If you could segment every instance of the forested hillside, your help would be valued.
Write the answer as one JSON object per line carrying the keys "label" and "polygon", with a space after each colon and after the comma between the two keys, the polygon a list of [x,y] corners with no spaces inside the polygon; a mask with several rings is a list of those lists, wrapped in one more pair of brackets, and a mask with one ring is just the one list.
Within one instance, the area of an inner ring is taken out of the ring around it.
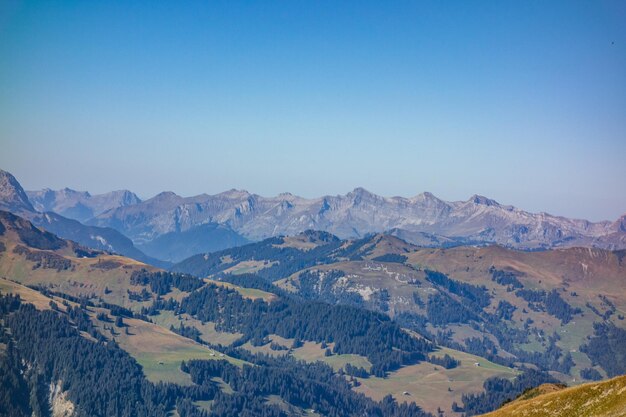
{"label": "forested hillside", "polygon": [[[287,412],[277,405],[268,403],[267,396],[276,396],[295,409],[316,409],[323,415],[347,416],[365,413],[383,416],[428,416],[416,406],[399,405],[390,398],[377,403],[351,391],[349,382],[333,373],[332,368],[319,364],[309,365],[301,362],[250,355],[246,356],[247,364],[240,368],[222,360],[181,362],[181,370],[190,374],[194,385],[190,386],[162,383],[154,384],[146,380],[139,365],[112,340],[108,340],[82,318],[90,313],[90,307],[68,307],[38,312],[32,305],[22,303],[19,297],[0,295],[0,340],[3,348],[0,352],[0,368],[5,371],[0,378],[5,395],[0,396],[0,410],[8,416],[48,415],[48,397],[53,395],[53,413],[69,412],[76,416],[168,416],[173,409],[181,416],[287,416]],[[215,377],[219,378],[233,390],[225,395]],[[210,406],[204,410],[193,403],[210,402]],[[84,337],[77,329],[89,330],[91,338]]]}
{"label": "forested hillside", "polygon": [[[445,256],[440,259],[395,237],[376,235],[354,241],[342,241],[327,233],[311,231],[294,237],[281,237],[212,254],[195,256],[170,272],[104,252],[90,250],[33,227],[29,222],[13,216],[1,219],[0,293],[21,295],[24,301],[11,300],[3,326],[7,327],[7,377],[40,401],[40,405],[19,395],[6,397],[7,407],[27,414],[54,398],[66,408],[91,410],[83,415],[124,415],[127,406],[119,402],[107,409],[87,392],[72,392],[77,385],[106,386],[112,396],[121,389],[138,393],[130,401],[141,403],[146,415],[175,412],[184,415],[298,415],[313,414],[345,416],[371,411],[372,415],[421,415],[426,412],[451,416],[472,415],[493,409],[539,383],[599,378],[621,372],[620,363],[609,359],[623,355],[622,301],[601,291],[596,302],[588,296],[611,285],[614,275],[611,256],[587,265],[589,270],[603,266],[606,273],[593,289],[575,274],[557,287],[546,266],[526,260],[515,269],[500,262],[487,247],[479,264],[474,257]],[[64,338],[68,344],[77,340],[83,356],[96,355],[97,365],[87,361],[82,370],[118,360],[130,379],[118,378],[119,387],[73,375],[69,358],[54,356],[74,351],[47,339],[40,343],[55,347],[55,354],[40,347],[36,337]],[[22,375],[24,357],[45,364],[37,384]],[[32,320],[55,331],[36,335],[18,326]],[[590,320],[590,332],[570,335],[573,324]],[[193,265],[204,278],[181,272],[181,265]],[[567,345],[580,341],[580,350],[572,353]],[[275,381],[293,381],[288,386]],[[100,357],[103,347],[109,356]]]}
{"label": "forested hillside", "polygon": [[[523,364],[558,373],[560,379],[569,381],[619,373],[622,369],[603,358],[624,354],[616,342],[625,328],[626,296],[622,293],[626,280],[626,269],[621,252],[581,249],[577,248],[542,252],[521,252],[495,247],[476,248],[422,249],[387,235],[373,235],[359,240],[343,241],[324,233],[322,239],[313,232],[307,232],[297,237],[276,238],[214,253],[196,255],[174,266],[173,270],[208,276],[246,286],[267,289],[270,284],[307,299],[364,308],[388,315],[402,326],[414,330],[438,344],[479,355],[501,364],[513,367]],[[606,335],[587,341],[586,336]]]}

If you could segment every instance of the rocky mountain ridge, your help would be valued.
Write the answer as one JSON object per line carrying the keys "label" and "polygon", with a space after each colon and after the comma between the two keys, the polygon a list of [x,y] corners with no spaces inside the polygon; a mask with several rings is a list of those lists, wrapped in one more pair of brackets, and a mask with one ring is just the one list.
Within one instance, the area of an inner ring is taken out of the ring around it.
{"label": "rocky mountain ridge", "polygon": [[[45,190],[19,195],[8,195],[2,200],[19,212],[47,210],[92,226],[112,228],[126,236],[153,257],[165,256],[174,263],[190,255],[178,250],[193,236],[193,246],[201,251],[212,251],[249,241],[257,241],[273,236],[298,234],[306,230],[323,230],[344,239],[357,238],[373,233],[388,233],[415,244],[428,247],[497,244],[515,249],[532,250],[579,246],[614,250],[626,248],[626,214],[615,221],[593,222],[542,213],[531,213],[477,194],[464,201],[445,201],[427,192],[411,197],[382,197],[360,187],[346,194],[308,199],[287,193],[266,197],[235,189],[213,195],[203,194],[185,198],[169,191],[143,201],[130,191],[119,191],[97,195],[66,189],[57,191]],[[6,189],[15,188],[5,181]]]}
{"label": "rocky mountain ridge", "polygon": [[42,212],[53,212],[82,222],[90,219],[108,210],[116,208],[140,203],[141,199],[135,194],[127,190],[122,190],[114,191],[102,194],[92,195],[86,191],[77,191],[67,188],[60,190],[45,189],[38,191],[26,191],[27,198],[33,206],[35,210]]}
{"label": "rocky mountain ridge", "polygon": [[522,249],[545,249],[555,247],[588,246],[609,249],[626,248],[626,215],[615,221],[593,222],[541,213],[531,213],[476,194],[466,201],[444,201],[427,192],[413,197],[381,197],[362,188],[357,188],[348,194],[308,199],[289,194],[281,194],[275,197],[265,197],[238,190],[232,190],[214,195],[205,194],[185,198],[170,192],[162,193],[141,203],[112,209],[90,220],[90,224],[112,227],[127,235],[136,242],[148,242],[163,234],[175,231],[185,231],[205,223],[215,223],[227,226],[249,240],[256,240],[279,235],[294,235],[308,229],[328,231],[342,238],[361,237],[371,233],[390,232],[408,241],[425,246],[453,246],[461,244],[495,244]]}

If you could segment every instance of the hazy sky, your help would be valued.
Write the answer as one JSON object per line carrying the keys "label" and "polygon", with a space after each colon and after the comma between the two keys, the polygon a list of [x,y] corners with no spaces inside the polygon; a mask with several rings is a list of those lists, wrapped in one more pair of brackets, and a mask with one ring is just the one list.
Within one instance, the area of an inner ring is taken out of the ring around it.
{"label": "hazy sky", "polygon": [[185,196],[241,188],[267,196],[287,191],[309,197],[346,192],[359,185],[379,194],[411,196],[427,190],[447,200],[466,199],[475,192],[529,210],[593,219],[614,219],[626,212],[626,1],[431,1],[330,2],[318,1],[250,2],[103,1],[29,2],[0,1],[0,167],[13,173],[27,189],[67,187],[98,192],[127,187],[145,198],[167,189]]}

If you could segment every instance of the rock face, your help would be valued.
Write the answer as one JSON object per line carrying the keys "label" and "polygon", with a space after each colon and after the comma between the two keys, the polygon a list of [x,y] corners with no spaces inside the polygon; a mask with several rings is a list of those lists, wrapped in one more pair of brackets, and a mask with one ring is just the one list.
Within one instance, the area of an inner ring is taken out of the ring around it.
{"label": "rock face", "polygon": [[32,212],[34,209],[29,200],[26,194],[19,183],[14,176],[7,172],[0,169],[0,210],[8,211],[16,213]]}
{"label": "rock face", "polygon": [[28,198],[36,210],[42,212],[54,212],[63,216],[83,222],[111,209],[140,203],[141,201],[135,194],[127,190],[112,191],[108,193],[96,195],[92,195],[88,192],[82,192],[67,188],[60,190],[56,190],[46,189],[38,191],[26,191]]}
{"label": "rock face", "polygon": [[74,404],[67,398],[67,391],[62,391],[62,382],[58,381],[57,383],[50,383],[50,390],[49,397],[51,416],[54,417],[70,417],[74,416],[74,412],[75,408]]}
{"label": "rock face", "polygon": [[141,203],[117,208],[103,213],[91,220],[90,224],[112,227],[124,233],[136,242],[148,242],[163,234],[188,230],[205,223],[214,223],[226,226],[248,239],[257,240],[276,235],[294,235],[308,229],[328,231],[342,238],[352,238],[387,231],[408,241],[430,246],[495,243],[514,248],[533,249],[568,246],[591,246],[613,249],[626,248],[626,222],[624,217],[615,222],[592,222],[555,216],[545,213],[531,213],[476,195],[465,201],[449,202],[439,199],[430,193],[423,193],[411,198],[395,197],[387,198],[370,193],[360,187],[345,195],[307,199],[288,194],[267,198],[234,189],[217,195],[202,195],[184,198],[170,192],[160,194]]}

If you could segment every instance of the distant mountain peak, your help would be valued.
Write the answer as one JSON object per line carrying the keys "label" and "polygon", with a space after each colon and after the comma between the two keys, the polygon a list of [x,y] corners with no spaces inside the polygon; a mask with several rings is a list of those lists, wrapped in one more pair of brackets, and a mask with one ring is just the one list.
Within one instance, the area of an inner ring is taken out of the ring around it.
{"label": "distant mountain peak", "polygon": [[375,195],[362,187],[357,187],[352,191],[351,190],[350,194],[361,195]]}
{"label": "distant mountain peak", "polygon": [[353,200],[355,204],[358,204],[365,200],[365,201],[369,201],[382,200],[383,198],[369,191],[362,187],[358,187],[346,195]]}
{"label": "distant mountain peak", "polygon": [[626,233],[626,214],[624,214],[614,222],[614,226],[613,229],[617,232],[622,232]]}
{"label": "distant mountain peak", "polygon": [[474,194],[468,201],[476,204],[490,206],[500,206],[500,204],[496,201],[492,199],[490,199],[484,196],[476,194]]}
{"label": "distant mountain peak", "polygon": [[134,193],[128,190],[117,190],[112,192],[108,193],[109,195],[114,196],[119,196],[120,200],[120,204],[121,206],[137,204],[141,202],[141,199]]}
{"label": "distant mountain peak", "polygon": [[245,190],[233,189],[214,195],[203,194],[190,197],[182,197],[170,191],[163,192],[143,202],[130,192],[123,190],[86,197],[82,194],[61,196],[62,192],[45,190],[20,195],[21,186],[7,173],[2,173],[6,197],[0,200],[7,210],[30,212],[51,212],[96,226],[111,227],[133,239],[135,243],[143,245],[167,233],[188,231],[206,222],[229,226],[236,233],[250,240],[259,240],[278,235],[292,236],[308,229],[324,230],[344,239],[393,230],[395,235],[410,242],[427,246],[469,244],[498,244],[519,249],[543,249],[564,246],[580,246],[613,249],[626,248],[626,219],[622,218],[612,222],[591,222],[539,213],[526,212],[478,194],[465,201],[448,201],[440,199],[430,192],[424,192],[413,197],[381,197],[359,186],[344,195],[330,195],[309,199],[286,193],[271,197],[263,197]]}
{"label": "distant mountain peak", "polygon": [[428,201],[426,200],[435,201],[443,201],[434,195],[433,193],[427,191],[419,194],[410,199],[416,201]]}
{"label": "distant mountain peak", "polygon": [[184,201],[184,198],[171,191],[165,191],[160,193],[149,199],[145,202],[151,204],[172,203],[176,204],[175,203]]}
{"label": "distant mountain peak", "polygon": [[217,194],[217,196],[224,197],[230,199],[246,199],[252,196],[252,194],[246,190],[232,188],[232,189]]}
{"label": "distant mountain peak", "polygon": [[179,197],[177,194],[171,191],[164,191],[159,193],[155,196],[152,198],[164,198]]}
{"label": "distant mountain peak", "polygon": [[84,222],[107,211],[115,208],[137,204],[142,201],[135,194],[127,190],[119,190],[106,193],[93,195],[87,191],[77,191],[67,187],[56,191],[47,188],[37,191],[25,191],[28,197],[35,210],[42,212],[50,211],[72,219]]}
{"label": "distant mountain peak", "polygon": [[394,234],[411,242],[429,246],[494,243],[522,249],[537,249],[561,246],[595,246],[605,248],[626,248],[626,236],[619,222],[597,223],[523,211],[477,194],[466,201],[449,202],[438,198],[428,191],[410,198],[399,197],[387,198],[376,195],[359,186],[346,194],[310,199],[295,197],[285,193],[272,197],[264,197],[241,190],[231,190],[215,195],[208,195],[159,201],[152,204],[137,204],[130,209],[120,208],[94,219],[93,224],[115,227],[138,241],[149,241],[162,234],[178,230],[188,230],[203,222],[209,221],[229,225],[234,231],[251,240],[259,240],[278,235],[293,236],[307,229],[325,230],[342,238],[352,238],[388,230],[397,230]]}
{"label": "distant mountain peak", "polygon": [[87,191],[79,191],[72,189],[68,187],[64,187],[61,191],[67,193],[73,193],[78,194],[89,195],[90,197],[90,193]]}
{"label": "distant mountain peak", "polygon": [[445,210],[449,208],[449,204],[445,201],[440,199],[430,192],[424,192],[408,199],[411,203],[426,207],[435,208],[439,210]]}

